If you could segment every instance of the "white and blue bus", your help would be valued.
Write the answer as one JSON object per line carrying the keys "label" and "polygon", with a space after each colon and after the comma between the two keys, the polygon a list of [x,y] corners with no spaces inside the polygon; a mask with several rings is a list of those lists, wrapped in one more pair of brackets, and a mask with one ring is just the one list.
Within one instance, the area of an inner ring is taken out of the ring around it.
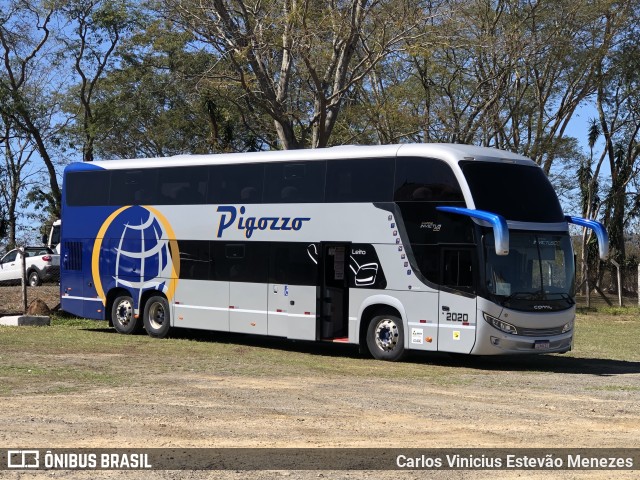
{"label": "white and blue bus", "polygon": [[574,288],[575,266],[568,226],[571,222],[594,229],[599,239],[601,256],[606,257],[608,245],[605,229],[597,222],[565,216],[550,182],[537,164],[522,156],[489,148],[441,144],[409,144],[382,146],[351,146],[323,149],[121,160],[71,164],[64,171],[61,267],[61,304],[63,310],[83,317],[108,321],[117,331],[126,334],[144,330],[153,337],[166,337],[171,327],[277,336],[291,339],[356,343],[379,359],[398,360],[408,350],[440,351],[482,355],[526,353],[568,352],[572,347],[575,313]]}

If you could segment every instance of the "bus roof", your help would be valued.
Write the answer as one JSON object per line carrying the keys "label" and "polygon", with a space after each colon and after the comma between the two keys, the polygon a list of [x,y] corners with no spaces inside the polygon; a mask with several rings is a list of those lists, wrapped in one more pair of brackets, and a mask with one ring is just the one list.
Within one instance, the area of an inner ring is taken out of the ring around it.
{"label": "bus roof", "polygon": [[317,149],[309,149],[257,152],[195,155],[180,155],[168,157],[109,160],[73,164],[67,167],[71,170],[84,170],[88,168],[117,169],[160,167],[169,167],[191,165],[204,165],[299,161],[315,161],[351,158],[381,158],[414,156],[436,158],[444,160],[450,163],[456,163],[461,160],[493,161],[516,163],[528,165],[536,165],[533,161],[521,155],[497,149],[469,145],[436,143],[412,144],[361,146],[351,145]]}

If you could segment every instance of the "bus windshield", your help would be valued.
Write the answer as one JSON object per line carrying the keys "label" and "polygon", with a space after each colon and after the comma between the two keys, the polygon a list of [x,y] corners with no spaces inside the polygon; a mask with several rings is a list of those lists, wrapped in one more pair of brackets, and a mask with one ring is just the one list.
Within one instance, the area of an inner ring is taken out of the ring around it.
{"label": "bus windshield", "polygon": [[530,232],[510,232],[510,250],[508,256],[498,256],[495,251],[493,234],[489,233],[484,236],[484,245],[486,257],[485,277],[488,293],[504,306],[518,310],[535,311],[551,311],[565,309],[573,305],[575,269],[570,237],[566,234],[546,234]]}
{"label": "bus windshield", "polygon": [[[540,167],[506,163],[464,161],[460,164],[470,189],[475,204],[475,208],[499,214],[509,220],[528,222],[547,223],[564,222],[564,216],[559,202],[551,184]],[[499,184],[496,183],[499,178]]]}

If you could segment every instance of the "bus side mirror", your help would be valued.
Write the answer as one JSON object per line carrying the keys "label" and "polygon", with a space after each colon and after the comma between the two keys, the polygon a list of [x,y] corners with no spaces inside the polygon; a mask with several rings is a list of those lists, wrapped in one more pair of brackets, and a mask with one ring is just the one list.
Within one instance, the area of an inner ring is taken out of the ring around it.
{"label": "bus side mirror", "polygon": [[598,240],[599,252],[600,259],[604,261],[607,259],[609,252],[609,244],[608,235],[603,224],[594,220],[585,219],[579,217],[565,216],[565,220],[569,223],[588,228],[593,230]]}
{"label": "bus side mirror", "polygon": [[475,210],[459,207],[454,207],[438,206],[435,210],[471,217],[487,222],[493,229],[495,244],[495,250],[497,255],[501,256],[505,256],[509,254],[509,233],[506,220],[501,215],[490,212],[479,210]]}

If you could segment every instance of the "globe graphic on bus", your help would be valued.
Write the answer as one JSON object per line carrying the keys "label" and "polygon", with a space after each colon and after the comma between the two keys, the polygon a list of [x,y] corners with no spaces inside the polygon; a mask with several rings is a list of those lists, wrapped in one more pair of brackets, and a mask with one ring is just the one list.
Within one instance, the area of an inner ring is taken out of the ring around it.
{"label": "globe graphic on bus", "polygon": [[108,255],[102,255],[99,268],[103,277],[108,272],[117,287],[126,287],[135,298],[139,298],[143,290],[158,290],[170,297],[175,289],[178,267],[177,243],[169,235],[167,221],[154,210],[140,206],[132,206],[124,209],[114,217],[106,229],[104,239],[109,239],[107,244],[102,245],[103,253],[108,248]]}

